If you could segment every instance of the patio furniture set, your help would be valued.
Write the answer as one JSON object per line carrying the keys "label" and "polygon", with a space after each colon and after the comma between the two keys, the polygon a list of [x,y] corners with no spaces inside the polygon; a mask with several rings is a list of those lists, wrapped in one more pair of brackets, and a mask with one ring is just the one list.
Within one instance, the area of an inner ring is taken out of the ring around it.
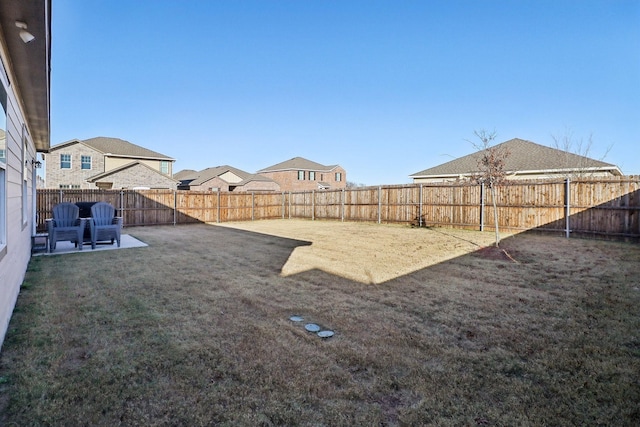
{"label": "patio furniture set", "polygon": [[81,251],[85,242],[90,242],[93,250],[99,242],[109,241],[112,245],[115,241],[120,248],[122,221],[122,217],[115,216],[115,209],[111,204],[104,202],[85,202],[73,203],[65,202],[55,205],[52,211],[53,217],[47,220],[47,233],[37,234],[32,238],[32,250],[44,250],[52,252],[56,249],[56,243],[60,241],[70,241]]}

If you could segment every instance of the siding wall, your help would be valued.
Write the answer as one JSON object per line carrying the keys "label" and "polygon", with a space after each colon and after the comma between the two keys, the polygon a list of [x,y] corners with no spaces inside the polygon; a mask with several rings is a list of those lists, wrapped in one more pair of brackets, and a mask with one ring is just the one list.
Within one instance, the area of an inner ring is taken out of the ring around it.
{"label": "siding wall", "polygon": [[[161,171],[161,162],[158,160],[154,160],[131,158],[115,157],[107,156],[105,160],[105,171],[107,171],[129,164],[134,161],[138,161],[146,165],[159,172]],[[169,175],[171,175],[172,169],[172,162],[169,161]]]}
{"label": "siding wall", "polygon": [[[0,249],[0,346],[4,339],[30,257],[34,207],[33,202],[34,198],[33,171],[31,161],[36,155],[34,146],[29,136],[26,156],[28,171],[27,184],[26,219],[23,210],[23,154],[22,129],[25,121],[12,86],[4,78],[7,72],[11,81],[15,81],[9,70],[3,70],[0,63],[0,81],[7,90],[7,166],[6,170],[7,234],[6,246]],[[6,52],[2,51],[3,60],[6,64]],[[1,193],[0,197],[6,197]]]}

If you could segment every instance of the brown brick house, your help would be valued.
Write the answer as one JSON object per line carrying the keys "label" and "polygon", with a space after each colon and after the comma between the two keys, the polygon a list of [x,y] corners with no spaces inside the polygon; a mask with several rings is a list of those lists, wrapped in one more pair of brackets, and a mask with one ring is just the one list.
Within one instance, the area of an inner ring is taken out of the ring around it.
{"label": "brown brick house", "polygon": [[175,159],[118,138],[97,137],[85,140],[72,140],[51,147],[48,154],[44,156],[45,162],[45,184],[47,188],[68,188],[89,189],[102,188],[106,189],[131,188],[147,188],[176,189],[177,181],[172,178],[172,170]]}
{"label": "brown brick house", "polygon": [[178,189],[185,190],[216,191],[259,192],[267,192],[280,191],[280,187],[276,181],[261,175],[252,174],[227,165],[222,165],[205,169],[201,171],[189,170],[183,170],[175,174],[174,178],[180,181]]}
{"label": "brown brick house", "polygon": [[281,191],[306,191],[328,189],[341,189],[346,187],[346,172],[341,166],[337,165],[326,166],[300,157],[296,157],[291,159],[260,170],[257,173],[271,179],[279,184]]}

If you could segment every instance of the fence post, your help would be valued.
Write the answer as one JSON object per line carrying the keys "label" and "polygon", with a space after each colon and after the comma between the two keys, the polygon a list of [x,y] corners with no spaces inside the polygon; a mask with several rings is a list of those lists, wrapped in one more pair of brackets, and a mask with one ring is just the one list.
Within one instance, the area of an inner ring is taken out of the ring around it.
{"label": "fence post", "polygon": [[382,223],[381,222],[381,210],[382,206],[381,195],[381,186],[378,186],[378,224]]}
{"label": "fence post", "polygon": [[570,238],[570,180],[568,177],[565,182],[565,232],[566,238]]}
{"label": "fence post", "polygon": [[485,195],[485,189],[484,182],[481,182],[480,185],[480,231],[484,231],[484,227]]}
{"label": "fence post", "polygon": [[311,194],[312,204],[312,220],[315,220],[315,190],[312,190]]}
{"label": "fence post", "polygon": [[288,219],[291,219],[291,191],[289,191],[288,206],[289,204],[288,215]]}
{"label": "fence post", "polygon": [[221,221],[220,217],[221,211],[221,205],[220,207],[221,201],[221,194],[219,190],[217,192],[217,223],[220,223]]}
{"label": "fence post", "polygon": [[346,197],[344,188],[342,188],[341,191],[341,221],[344,222],[345,204],[345,197]]}
{"label": "fence post", "polygon": [[120,209],[120,217],[122,217],[123,223],[123,227],[124,225],[125,216],[124,213],[124,192],[122,189],[119,193],[120,199],[119,197]]}
{"label": "fence post", "polygon": [[419,227],[422,227],[423,223],[422,208],[423,210],[423,184],[419,184],[419,198],[418,203],[419,201],[418,218],[418,223]]}
{"label": "fence post", "polygon": [[174,197],[173,216],[173,225],[175,226],[177,222],[177,192],[175,189],[173,192]]}
{"label": "fence post", "polygon": [[252,195],[251,220],[254,221],[255,219],[255,193],[253,192],[250,194]]}
{"label": "fence post", "polygon": [[283,220],[285,217],[285,192],[281,192],[282,202],[282,213],[281,215]]}

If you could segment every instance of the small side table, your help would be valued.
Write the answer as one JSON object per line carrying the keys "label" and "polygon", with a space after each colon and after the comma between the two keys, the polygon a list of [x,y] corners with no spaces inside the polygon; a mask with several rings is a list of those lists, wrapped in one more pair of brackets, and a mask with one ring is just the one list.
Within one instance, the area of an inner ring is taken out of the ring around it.
{"label": "small side table", "polygon": [[37,233],[31,237],[32,245],[31,253],[33,254],[37,252],[48,252],[49,246],[49,238],[48,233]]}

